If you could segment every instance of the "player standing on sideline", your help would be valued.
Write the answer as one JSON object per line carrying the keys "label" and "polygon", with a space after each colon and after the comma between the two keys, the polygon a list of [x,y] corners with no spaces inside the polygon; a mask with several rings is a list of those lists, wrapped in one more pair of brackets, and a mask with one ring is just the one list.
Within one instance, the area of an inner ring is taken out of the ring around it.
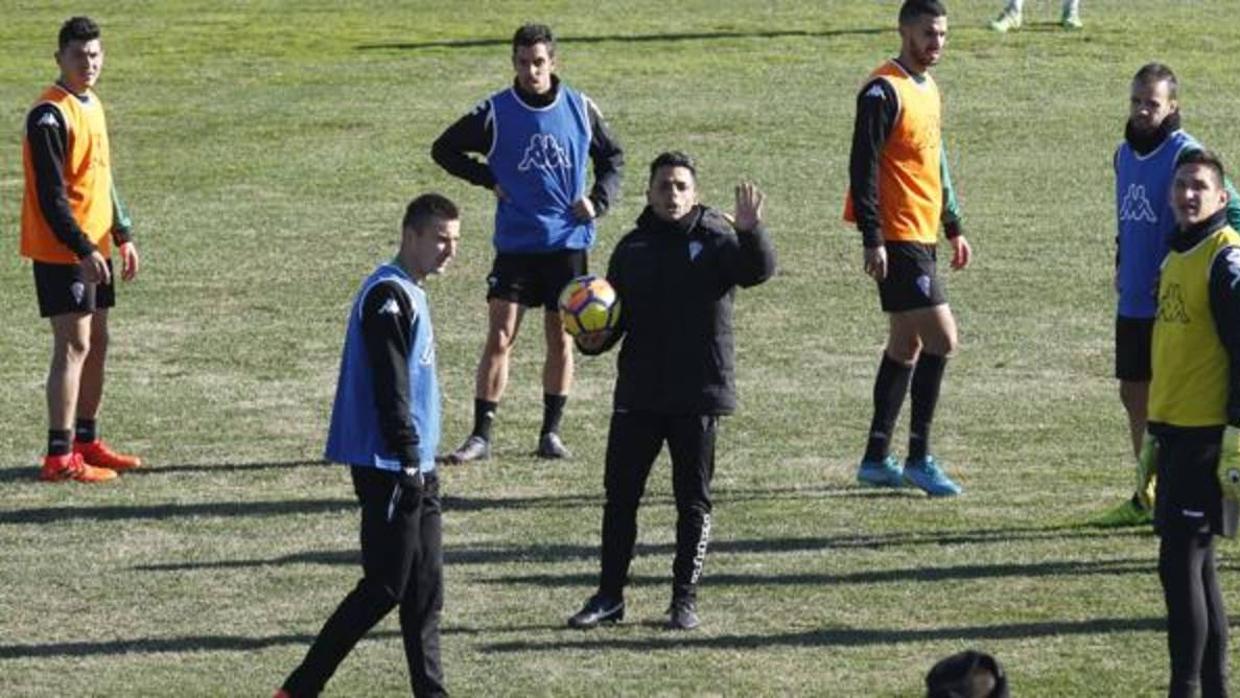
{"label": "player standing on sideline", "polygon": [[424,283],[427,276],[441,272],[455,254],[460,226],[457,206],[439,194],[425,194],[410,202],[402,222],[399,252],[392,261],[379,266],[363,283],[350,312],[325,457],[348,466],[361,508],[361,555],[364,575],[322,628],[303,661],[286,680],[275,698],[316,697],[355,644],[397,604],[412,691],[417,696],[446,696],[439,652],[439,618],[443,602],[441,505],[435,459],[440,427],[440,399],[436,373],[434,337]]}
{"label": "player standing on sideline", "polygon": [[[494,238],[496,256],[488,281],[488,333],[476,375],[474,421],[471,436],[445,459],[451,464],[490,458],[492,423],[507,383],[510,356],[526,307],[543,306],[546,355],[543,371],[544,413],[536,455],[545,458],[569,457],[558,430],[573,377],[572,347],[558,314],[558,295],[567,282],[587,271],[587,253],[595,238],[594,220],[604,214],[619,195],[624,154],[593,102],[556,77],[556,43],[549,26],[534,24],[519,27],[512,40],[512,62],[516,75],[513,87],[496,93],[446,130],[433,144],[432,157],[444,170],[473,184],[493,190],[497,199]],[[594,164],[595,185],[586,192],[586,157]],[[469,154],[485,155],[485,164]]]}
{"label": "player standing on sideline", "polygon": [[[1134,457],[1139,457],[1146,428],[1146,417],[1151,376],[1150,355],[1156,305],[1157,278],[1176,228],[1171,199],[1171,185],[1177,160],[1186,153],[1201,150],[1202,146],[1182,129],[1177,77],[1169,67],[1156,62],[1142,66],[1131,81],[1130,112],[1124,139],[1115,152],[1117,241],[1115,284],[1118,302],[1115,329],[1115,370],[1121,401],[1126,411]],[[1126,526],[1150,523],[1153,485],[1146,491],[1134,493],[1132,497],[1090,521],[1097,526]],[[1224,183],[1229,193],[1226,213],[1233,228],[1240,228],[1240,197],[1228,181]]]}
{"label": "player standing on sideline", "polygon": [[[889,319],[889,335],[874,387],[874,410],[866,450],[856,478],[863,485],[900,488],[906,480],[934,496],[956,496],[962,489],[945,474],[929,451],[930,429],[948,356],[957,346],[957,327],[936,274],[936,244],[941,221],[953,251],[951,268],[962,269],[971,262],[971,248],[961,232],[960,216],[949,176],[940,131],[941,100],[938,89],[927,69],[939,62],[947,37],[947,12],[939,0],[905,0],[899,13],[900,55],[876,69],[859,93],[850,164],[850,187],[844,218],[858,225],[864,247],[864,269],[878,284],[881,306]],[[908,455],[903,468],[889,452],[890,437],[910,383],[912,408]]]}
{"label": "player standing on sideline", "polygon": [[139,270],[139,256],[131,234],[131,222],[115,189],[111,169],[109,141],[103,107],[93,90],[103,67],[104,53],[97,24],[87,17],[72,17],[61,26],[55,58],[61,72],[57,81],[43,92],[27,116],[23,144],[25,181],[21,215],[21,255],[31,259],[40,315],[50,319],[54,347],[46,385],[48,416],[47,451],[39,477],[44,480],[106,481],[116,478],[116,470],[138,467],[142,461],[134,456],[115,453],[98,438],[97,419],[102,399],[109,334],[109,309],[115,305],[115,290],[110,253],[112,243],[118,245],[122,266],[121,279],[134,280]]}
{"label": "player standing on sideline", "polygon": [[1223,167],[1216,155],[1198,150],[1185,155],[1173,172],[1172,205],[1178,226],[1158,283],[1158,310],[1153,329],[1153,374],[1149,397],[1149,431],[1141,463],[1146,478],[1156,462],[1159,489],[1155,511],[1155,526],[1160,536],[1159,573],[1167,608],[1171,678],[1168,696],[1175,698],[1200,695],[1207,698],[1227,696],[1227,650],[1228,620],[1219,586],[1214,553],[1214,535],[1235,536],[1240,492],[1240,235],[1227,224]]}
{"label": "player standing on sideline", "polygon": [[[1021,28],[1023,20],[1023,8],[1024,0],[1007,0],[1005,8],[996,19],[991,21],[989,25],[992,30],[1001,33]],[[1063,0],[1060,24],[1062,28],[1069,30],[1078,30],[1084,28],[1079,15],[1080,0]]]}
{"label": "player standing on sideline", "polygon": [[637,511],[652,464],[666,441],[671,458],[677,522],[669,628],[687,630],[697,628],[696,594],[711,529],[711,482],[719,417],[735,411],[734,352],[732,309],[736,286],[753,287],[773,276],[776,252],[762,223],[763,194],[749,182],[736,187],[736,210],[731,222],[721,212],[698,204],[695,163],[681,152],[661,153],[651,165],[646,207],[633,230],[619,242],[610,259],[607,277],[623,303],[617,328],[582,336],[576,341],[584,353],[600,354],[622,338],[605,464],[605,505],[602,529],[601,570],[598,592],[567,622],[571,627],[587,628],[624,618],[623,595],[637,534]]}

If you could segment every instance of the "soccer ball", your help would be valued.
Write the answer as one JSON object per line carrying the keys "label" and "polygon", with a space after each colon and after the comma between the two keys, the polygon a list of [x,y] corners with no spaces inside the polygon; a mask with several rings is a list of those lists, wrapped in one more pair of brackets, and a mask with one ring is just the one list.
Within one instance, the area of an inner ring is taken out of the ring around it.
{"label": "soccer ball", "polygon": [[572,279],[562,291],[559,297],[559,310],[566,332],[574,337],[586,333],[610,329],[615,326],[620,316],[621,302],[614,289],[605,279],[591,275],[585,275]]}

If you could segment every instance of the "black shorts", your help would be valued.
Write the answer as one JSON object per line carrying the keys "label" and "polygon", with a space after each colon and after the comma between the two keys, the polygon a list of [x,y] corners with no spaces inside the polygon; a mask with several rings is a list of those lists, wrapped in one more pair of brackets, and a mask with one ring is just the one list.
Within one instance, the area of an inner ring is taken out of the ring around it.
{"label": "black shorts", "polygon": [[1115,377],[1121,381],[1148,382],[1152,379],[1152,366],[1151,356],[1154,319],[1136,318],[1117,316],[1115,334]]}
{"label": "black shorts", "polygon": [[[112,284],[97,284],[84,281],[82,267],[77,264],[62,264],[33,261],[33,270],[36,292],[41,318],[71,313],[91,313],[96,310],[110,308],[115,305],[114,274]],[[112,263],[110,258],[107,263],[108,269],[112,272]]]}
{"label": "black shorts", "polygon": [[936,246],[917,243],[889,242],[885,245],[888,259],[886,277],[878,283],[881,307],[884,312],[894,313],[941,305],[947,302],[936,272]]}
{"label": "black shorts", "polygon": [[487,299],[503,299],[528,307],[542,306],[551,311],[557,310],[559,294],[571,279],[587,273],[587,252],[583,250],[562,250],[543,254],[520,254],[498,253],[487,279],[488,288]]}
{"label": "black shorts", "polygon": [[1161,428],[1153,424],[1151,431],[1156,437],[1159,448],[1157,467],[1158,476],[1155,500],[1155,526],[1159,531],[1180,530],[1229,536],[1235,534],[1239,510],[1236,503],[1223,498],[1216,472],[1221,446],[1223,427],[1181,428]]}

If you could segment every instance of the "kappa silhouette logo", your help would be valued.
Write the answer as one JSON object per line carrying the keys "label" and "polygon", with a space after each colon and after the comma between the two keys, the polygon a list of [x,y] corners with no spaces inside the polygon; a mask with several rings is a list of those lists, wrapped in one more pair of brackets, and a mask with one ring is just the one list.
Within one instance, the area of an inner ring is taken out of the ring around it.
{"label": "kappa silhouette logo", "polygon": [[1125,194],[1120,210],[1120,221],[1130,221],[1154,223],[1158,223],[1158,218],[1153,209],[1146,194],[1145,185],[1130,184]]}
{"label": "kappa silhouette logo", "polygon": [[533,134],[518,167],[519,172],[527,172],[531,167],[547,171],[568,170],[572,167],[566,152],[551,134]]}
{"label": "kappa silhouette logo", "polygon": [[1164,322],[1186,324],[1190,323],[1191,319],[1188,315],[1180,284],[1173,283],[1168,285],[1159,298],[1158,307],[1159,319]]}

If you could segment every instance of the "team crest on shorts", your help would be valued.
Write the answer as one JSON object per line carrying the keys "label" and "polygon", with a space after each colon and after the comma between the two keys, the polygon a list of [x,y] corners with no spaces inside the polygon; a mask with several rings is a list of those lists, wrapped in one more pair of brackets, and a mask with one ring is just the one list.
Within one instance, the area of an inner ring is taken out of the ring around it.
{"label": "team crest on shorts", "polygon": [[70,292],[73,297],[76,304],[80,305],[83,301],[86,289],[84,282],[76,281],[70,285]]}
{"label": "team crest on shorts", "polygon": [[916,279],[916,284],[918,288],[925,297],[929,298],[931,294],[931,278],[927,275],[923,274]]}

